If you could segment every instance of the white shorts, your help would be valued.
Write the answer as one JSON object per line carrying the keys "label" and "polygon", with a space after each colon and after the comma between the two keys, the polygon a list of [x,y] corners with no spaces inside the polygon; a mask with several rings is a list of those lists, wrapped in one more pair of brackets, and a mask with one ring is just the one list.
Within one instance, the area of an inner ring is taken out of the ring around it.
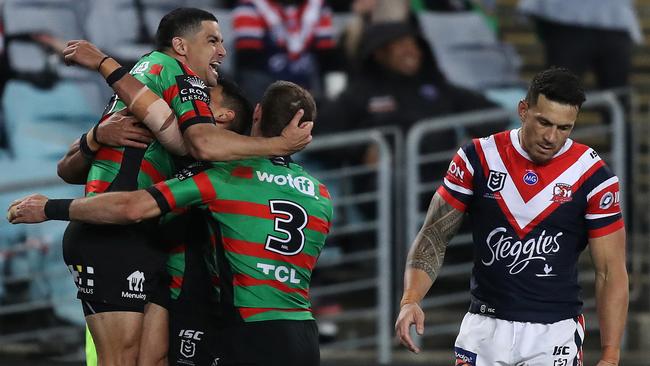
{"label": "white shorts", "polygon": [[455,354],[457,366],[559,366],[583,366],[582,346],[585,332],[584,317],[581,315],[573,319],[568,319],[549,324],[509,321],[472,313],[467,313],[463,319],[459,333],[455,343]]}

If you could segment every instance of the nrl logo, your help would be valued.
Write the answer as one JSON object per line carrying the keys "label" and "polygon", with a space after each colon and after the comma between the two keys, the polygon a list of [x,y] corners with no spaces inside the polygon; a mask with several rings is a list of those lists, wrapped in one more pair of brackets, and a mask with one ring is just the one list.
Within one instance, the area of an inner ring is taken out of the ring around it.
{"label": "nrl logo", "polygon": [[500,172],[498,171],[490,170],[489,173],[488,179],[487,186],[492,192],[496,192],[501,191],[504,187],[505,181],[507,174],[507,173]]}
{"label": "nrl logo", "polygon": [[199,78],[196,76],[190,76],[185,79],[185,81],[188,83],[193,87],[202,89],[206,88],[206,86],[204,82]]}

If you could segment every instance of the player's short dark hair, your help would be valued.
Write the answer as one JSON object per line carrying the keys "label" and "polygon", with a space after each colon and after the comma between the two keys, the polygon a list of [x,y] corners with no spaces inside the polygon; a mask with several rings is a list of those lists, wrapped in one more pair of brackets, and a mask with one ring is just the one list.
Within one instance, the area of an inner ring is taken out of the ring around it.
{"label": "player's short dark hair", "polygon": [[311,94],[305,89],[294,83],[286,81],[276,81],[269,86],[266,90],[261,101],[262,113],[260,128],[263,136],[268,137],[279,136],[284,128],[290,121],[299,109],[304,109],[304,114],[300,122],[309,121],[314,121],[316,118],[316,104]]}
{"label": "player's short dark hair", "polygon": [[573,106],[580,108],[586,99],[584,90],[578,77],[573,73],[565,68],[552,67],[536,74],[530,84],[526,97],[528,104],[532,106],[536,105],[539,95],[542,94],[548,99],[552,101]]}
{"label": "player's short dark hair", "polygon": [[200,29],[202,21],[217,21],[216,17],[211,13],[197,8],[177,8],[165,15],[160,22],[155,37],[155,48],[160,51],[172,47],[172,38],[180,36],[184,36],[198,32]]}
{"label": "player's short dark hair", "polygon": [[235,83],[227,79],[219,78],[218,83],[222,89],[223,106],[232,110],[235,112],[235,118],[230,124],[229,129],[239,134],[247,135],[250,134],[251,124],[252,126],[253,110],[252,105],[241,88]]}

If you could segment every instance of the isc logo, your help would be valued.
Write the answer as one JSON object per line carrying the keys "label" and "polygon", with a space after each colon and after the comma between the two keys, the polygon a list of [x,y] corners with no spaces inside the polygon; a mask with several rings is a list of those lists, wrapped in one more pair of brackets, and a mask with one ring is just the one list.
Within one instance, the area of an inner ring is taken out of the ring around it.
{"label": "isc logo", "polygon": [[181,330],[179,334],[179,338],[193,339],[198,341],[201,340],[201,336],[205,333],[201,331],[192,330],[188,329],[186,330]]}
{"label": "isc logo", "polygon": [[561,355],[569,355],[570,353],[569,351],[570,347],[568,346],[555,346],[554,349],[553,354],[554,356]]}

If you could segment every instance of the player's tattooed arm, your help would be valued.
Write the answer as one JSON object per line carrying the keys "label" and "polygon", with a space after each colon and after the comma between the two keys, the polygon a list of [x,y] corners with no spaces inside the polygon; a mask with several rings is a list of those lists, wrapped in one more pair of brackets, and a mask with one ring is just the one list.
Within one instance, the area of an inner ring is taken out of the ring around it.
{"label": "player's tattooed arm", "polygon": [[442,265],[447,245],[462,223],[463,212],[449,205],[437,192],[432,199],[423,225],[410,250],[404,275],[404,290],[400,304],[400,312],[396,321],[395,328],[396,334],[401,343],[417,354],[420,350],[411,337],[409,329],[414,324],[419,335],[424,334],[424,325],[425,315],[421,308],[420,303],[434,282]]}
{"label": "player's tattooed arm", "polygon": [[431,281],[435,281],[443,262],[447,246],[451,239],[456,233],[461,226],[464,213],[449,205],[437,192],[432,199],[426,215],[425,221],[412,246],[408,255],[407,264],[407,268],[419,269],[427,273]]}

